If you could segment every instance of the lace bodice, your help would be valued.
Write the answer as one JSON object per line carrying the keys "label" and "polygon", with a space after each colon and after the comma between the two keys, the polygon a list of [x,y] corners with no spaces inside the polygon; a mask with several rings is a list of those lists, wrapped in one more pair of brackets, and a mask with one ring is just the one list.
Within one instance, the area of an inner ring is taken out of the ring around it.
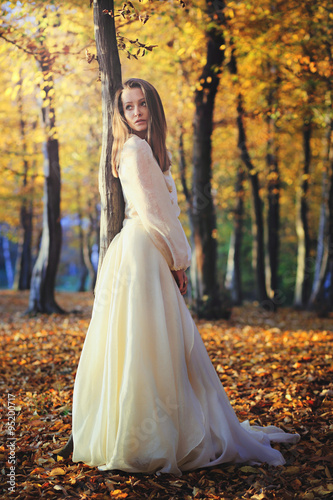
{"label": "lace bodice", "polygon": [[170,171],[163,173],[154,157],[151,149],[148,143],[134,134],[125,143],[122,151],[119,168],[119,176],[125,200],[125,220],[139,218],[155,244],[161,252],[172,270],[189,268],[191,259],[191,251],[185,234],[178,218],[180,211],[177,201],[176,187]]}

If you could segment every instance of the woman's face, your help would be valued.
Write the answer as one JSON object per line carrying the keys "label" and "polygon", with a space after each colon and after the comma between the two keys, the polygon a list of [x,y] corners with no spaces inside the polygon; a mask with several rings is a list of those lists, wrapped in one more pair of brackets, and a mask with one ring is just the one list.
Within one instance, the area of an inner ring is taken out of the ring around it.
{"label": "woman's face", "polygon": [[144,95],[141,88],[126,88],[122,93],[122,101],[125,119],[134,134],[138,135],[142,139],[146,138],[146,135],[148,127],[149,113]]}

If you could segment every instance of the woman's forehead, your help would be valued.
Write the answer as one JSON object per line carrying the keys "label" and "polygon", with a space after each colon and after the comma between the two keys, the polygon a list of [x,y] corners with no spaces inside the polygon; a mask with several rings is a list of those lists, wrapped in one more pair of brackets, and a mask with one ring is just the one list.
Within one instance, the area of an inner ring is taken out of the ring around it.
{"label": "woman's forehead", "polygon": [[122,93],[122,102],[125,103],[130,102],[134,102],[145,98],[141,88],[126,88]]}

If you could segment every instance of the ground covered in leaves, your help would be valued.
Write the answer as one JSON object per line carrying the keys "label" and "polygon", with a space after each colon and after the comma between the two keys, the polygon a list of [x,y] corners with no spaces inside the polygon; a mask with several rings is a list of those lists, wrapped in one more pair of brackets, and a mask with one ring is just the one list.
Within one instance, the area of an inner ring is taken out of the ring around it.
{"label": "ground covered in leaves", "polygon": [[[74,377],[91,312],[92,297],[90,293],[58,294],[58,303],[71,312],[67,315],[38,316],[31,318],[22,315],[28,303],[28,293],[0,291],[0,320],[2,405],[1,426],[1,498],[15,498],[34,499],[38,498],[151,499],[304,499],[333,498],[333,371],[332,360],[333,318],[319,319],[312,313],[283,309],[276,313],[260,311],[253,306],[236,307],[229,321],[197,322],[208,352],[240,420],[249,419],[251,423],[263,425],[276,424],[287,431],[298,431],[302,440],[296,445],[273,445],[284,453],[286,465],[282,467],[235,465],[227,465],[185,473],[182,477],[129,474],[118,471],[101,472],[81,463],[72,463],[70,459],[57,461],[52,452],[65,443],[71,431],[71,406]],[[13,457],[15,452],[15,489],[9,493],[10,464],[5,461]]]}

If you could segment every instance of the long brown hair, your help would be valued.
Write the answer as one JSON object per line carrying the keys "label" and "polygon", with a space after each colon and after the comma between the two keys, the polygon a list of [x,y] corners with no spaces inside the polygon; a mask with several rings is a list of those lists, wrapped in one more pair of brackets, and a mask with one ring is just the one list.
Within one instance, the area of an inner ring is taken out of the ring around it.
{"label": "long brown hair", "polygon": [[170,159],[166,147],[166,138],[167,126],[163,106],[159,95],[155,88],[147,81],[136,78],[131,78],[124,83],[122,87],[116,92],[114,105],[113,124],[113,138],[114,136],[112,151],[112,172],[115,177],[118,177],[118,170],[121,152],[124,144],[131,134],[131,130],[124,117],[124,111],[122,101],[122,94],[124,89],[140,88],[145,98],[149,114],[148,126],[146,139],[152,150],[155,158],[163,172],[169,168],[170,164]]}

